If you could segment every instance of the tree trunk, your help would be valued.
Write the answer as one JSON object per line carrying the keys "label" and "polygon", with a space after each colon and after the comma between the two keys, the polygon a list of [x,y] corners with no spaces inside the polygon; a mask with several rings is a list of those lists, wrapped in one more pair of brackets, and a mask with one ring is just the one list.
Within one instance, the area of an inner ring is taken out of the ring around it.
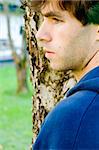
{"label": "tree trunk", "polygon": [[48,60],[44,57],[43,49],[39,47],[36,40],[35,35],[39,27],[40,23],[42,19],[40,15],[41,14],[35,13],[37,12],[32,12],[32,10],[28,7],[26,3],[22,4],[25,6],[26,13],[24,17],[25,19],[25,26],[27,38],[27,46],[29,51],[30,61],[31,77],[33,85],[35,88],[35,94],[32,99],[33,103],[32,118],[33,116],[33,140],[32,142],[33,144],[37,136],[42,123],[44,119],[49,112],[58,102],[62,100],[67,91],[72,87],[73,87],[76,82],[74,79],[74,77],[71,71],[68,72],[64,71],[65,72],[56,71],[52,70],[49,66]]}

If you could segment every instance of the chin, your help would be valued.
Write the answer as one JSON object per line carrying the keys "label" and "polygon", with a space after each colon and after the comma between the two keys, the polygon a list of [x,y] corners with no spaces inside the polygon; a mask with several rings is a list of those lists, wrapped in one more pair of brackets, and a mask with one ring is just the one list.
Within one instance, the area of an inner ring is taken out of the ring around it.
{"label": "chin", "polygon": [[60,70],[58,66],[55,64],[50,64],[50,68],[57,71]]}
{"label": "chin", "polygon": [[52,69],[56,71],[66,71],[67,69],[67,71],[71,69],[58,65],[54,64],[50,64],[51,69]]}

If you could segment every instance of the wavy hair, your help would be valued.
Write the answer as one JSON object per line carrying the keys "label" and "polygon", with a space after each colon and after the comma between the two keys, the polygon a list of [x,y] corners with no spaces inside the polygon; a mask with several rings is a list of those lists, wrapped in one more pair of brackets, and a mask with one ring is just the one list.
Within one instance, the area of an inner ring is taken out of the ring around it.
{"label": "wavy hair", "polygon": [[[85,25],[89,23],[99,24],[99,0],[55,0],[56,3],[58,8],[60,8],[62,10],[66,10],[73,14],[80,22],[82,22],[83,25]],[[48,2],[51,2],[51,0],[27,0],[28,3],[29,1],[30,6],[33,10],[37,12],[37,11],[40,12],[42,8],[43,9],[46,6]]]}

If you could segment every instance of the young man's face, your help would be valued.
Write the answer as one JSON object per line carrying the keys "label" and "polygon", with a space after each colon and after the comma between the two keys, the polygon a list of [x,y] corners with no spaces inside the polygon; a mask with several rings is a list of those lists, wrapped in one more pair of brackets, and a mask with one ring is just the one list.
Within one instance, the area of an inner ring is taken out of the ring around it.
{"label": "young man's face", "polygon": [[89,36],[91,31],[90,27],[83,26],[80,21],[79,21],[72,15],[67,11],[64,11],[58,8],[57,7],[54,0],[53,5],[52,4],[52,3],[47,4],[42,11],[41,11],[44,17],[44,20],[37,33],[37,35],[36,35],[41,44],[41,45],[44,49],[46,58],[49,59],[51,68],[55,69],[56,70],[70,70],[68,69],[76,70],[82,68],[84,64],[84,62],[89,52],[91,45],[92,41],[91,41]]}

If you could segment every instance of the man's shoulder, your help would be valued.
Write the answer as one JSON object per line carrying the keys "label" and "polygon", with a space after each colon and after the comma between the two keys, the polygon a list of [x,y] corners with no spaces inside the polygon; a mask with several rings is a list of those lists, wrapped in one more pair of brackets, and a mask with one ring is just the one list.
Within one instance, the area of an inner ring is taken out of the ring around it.
{"label": "man's shoulder", "polygon": [[[80,92],[77,92],[71,96],[67,98],[65,98],[49,113],[44,122],[41,129],[40,133],[36,142],[42,142],[40,143],[39,143],[41,148],[62,148],[66,148],[71,149],[75,140],[78,130],[81,125],[81,123],[83,120],[84,116],[88,109],[91,105],[93,100],[94,100],[97,95],[96,93],[88,91],[82,91],[84,92],[78,91]],[[43,138],[43,141],[40,139]],[[86,120],[88,121],[87,118]]]}
{"label": "man's shoulder", "polygon": [[[95,108],[95,103],[98,103],[93,101],[99,98],[99,94],[98,94],[94,92],[88,91],[84,91],[82,92],[80,91],[67,98],[65,98],[58,104],[57,105],[48,115],[45,120],[43,126],[53,133],[56,131],[58,132],[56,132],[59,136],[59,132],[61,135],[61,133],[65,134],[66,133],[62,131],[65,130],[67,135],[68,134],[67,138],[68,137],[73,137],[72,132],[75,135],[78,129],[80,124],[83,119],[84,115],[88,113],[91,107],[93,112],[93,113],[96,117],[96,108],[93,109],[94,106]],[[90,119],[89,117],[88,119]]]}
{"label": "man's shoulder", "polygon": [[60,102],[55,107],[48,115],[45,120],[43,124],[43,126],[47,126],[45,127],[51,129],[51,131],[58,128],[62,127],[66,129],[67,127],[67,131],[74,130],[75,132],[77,127],[78,129],[78,124],[79,124],[83,115],[90,106],[91,105],[93,100],[97,94],[93,92],[87,91],[80,92],[82,91],[78,92],[77,92],[71,96],[67,98],[65,98]]}
{"label": "man's shoulder", "polygon": [[[85,90],[86,91],[79,91],[69,97],[65,97],[62,101],[58,103],[55,107],[48,115],[45,120],[49,120],[49,118],[53,119],[54,121],[58,119],[58,120],[62,118],[63,119],[68,119],[68,118],[72,120],[72,118],[70,117],[75,116],[75,118],[81,115],[86,109],[97,95],[97,93]],[[78,112],[78,116],[77,114]]]}

